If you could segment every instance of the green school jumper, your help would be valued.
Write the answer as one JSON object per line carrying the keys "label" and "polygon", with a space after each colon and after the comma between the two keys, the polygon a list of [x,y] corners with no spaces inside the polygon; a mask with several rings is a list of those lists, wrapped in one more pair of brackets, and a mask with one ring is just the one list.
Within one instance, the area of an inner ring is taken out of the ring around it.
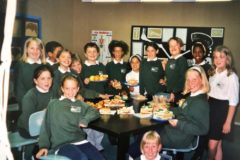
{"label": "green school jumper", "polygon": [[99,111],[94,108],[89,106],[83,102],[79,101],[78,100],[74,102],[68,99],[58,100],[60,99],[55,99],[50,101],[49,105],[48,105],[46,114],[41,130],[39,140],[39,145],[40,149],[43,148],[51,149],[55,150],[59,148],[61,146],[65,144],[82,141],[86,138],[85,132],[79,127],[79,124],[83,124],[87,126],[89,122],[90,122],[100,117]]}
{"label": "green school jumper", "polygon": [[[105,66],[103,64],[99,63],[100,64],[93,65],[87,66],[89,65],[83,64],[83,66],[81,74],[82,81],[84,82],[84,79],[94,75],[106,74]],[[102,94],[106,93],[105,92],[105,90],[107,83],[108,82],[94,82],[90,81],[88,85],[85,85],[85,87],[89,89],[94,90]]]}
{"label": "green school jumper", "polygon": [[34,70],[41,65],[36,63],[32,64],[20,61],[19,61],[16,68],[17,68],[16,74],[16,97],[19,104],[21,104],[23,96],[27,93],[28,90],[34,87],[33,80]]}
{"label": "green school jumper", "polygon": [[146,93],[144,92],[146,91],[148,95],[153,95],[159,92],[163,92],[164,91],[164,87],[159,83],[160,79],[164,79],[164,73],[161,62],[160,60],[152,61],[147,61],[147,59],[143,59],[141,63],[140,74],[140,93],[142,94]]}
{"label": "green school jumper", "polygon": [[167,82],[166,83],[167,88],[167,92],[172,93],[181,93],[184,87],[185,79],[185,74],[188,68],[187,59],[186,61],[185,57],[182,56],[176,59],[169,59],[167,63],[165,73]]}
{"label": "green school jumper", "polygon": [[[107,73],[109,77],[109,80],[117,80],[121,82],[122,86],[123,89],[121,90],[128,90],[127,86],[123,83],[127,80],[125,78],[127,73],[130,71],[129,64],[125,62],[122,63],[124,64],[119,63],[115,64],[112,60],[111,62],[107,63],[106,68]],[[115,88],[112,87],[108,87],[107,89],[107,93],[115,95],[119,94],[119,90],[118,92]]]}
{"label": "green school jumper", "polygon": [[67,72],[63,73],[58,69],[56,71],[55,69],[54,76],[53,87],[54,97],[59,98],[61,94],[60,88],[61,82],[64,76],[69,75],[75,76],[78,79],[80,87],[80,93],[84,98],[91,99],[97,98],[99,97],[99,93],[93,90],[92,90],[85,88],[85,87],[80,77],[75,71],[71,70],[69,71],[71,72]]}
{"label": "green school jumper", "polygon": [[36,87],[35,87],[31,89],[24,95],[22,102],[22,112],[18,120],[18,128],[20,128],[26,130],[29,134],[29,127],[28,122],[29,124],[29,118],[31,114],[44,109],[48,107],[47,106],[51,98],[52,100],[53,96],[53,93],[50,89],[50,91],[46,93],[41,93],[43,92],[38,91]]}
{"label": "green school jumper", "polygon": [[209,125],[209,105],[207,99],[207,95],[205,94],[199,94],[195,96],[189,96],[183,104],[182,107],[179,107],[175,108],[174,113],[178,122],[176,127],[173,127],[169,125],[166,125],[163,130],[160,131],[161,139],[162,143],[164,147],[181,148],[187,147],[192,141],[195,135],[203,135],[208,133]]}

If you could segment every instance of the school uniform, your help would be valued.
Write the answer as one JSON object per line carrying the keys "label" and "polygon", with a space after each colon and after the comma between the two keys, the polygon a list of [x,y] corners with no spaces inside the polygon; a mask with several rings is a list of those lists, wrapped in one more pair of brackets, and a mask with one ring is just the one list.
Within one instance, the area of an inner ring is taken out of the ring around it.
{"label": "school uniform", "polygon": [[[89,142],[84,141],[86,137],[85,132],[80,128],[79,124],[83,124],[87,126],[89,122],[90,122],[96,119],[100,116],[99,112],[94,108],[89,106],[83,102],[73,99],[71,100],[64,97],[59,98],[61,99],[55,99],[50,101],[49,105],[48,105],[46,114],[41,130],[39,140],[39,148],[46,148],[50,150],[50,154],[52,151],[61,152],[58,154],[66,156],[70,158],[77,157],[79,150],[82,154],[86,154],[88,158],[89,154],[95,154],[96,157],[100,155],[100,159],[103,159],[101,155],[96,151],[93,146],[89,144]],[[83,146],[88,146],[86,150],[87,151],[81,152],[82,148],[86,148]],[[79,156],[76,160],[81,158]],[[73,148],[73,150],[68,148]]]}
{"label": "school uniform", "polygon": [[188,68],[187,59],[186,61],[185,57],[180,54],[174,58],[175,57],[171,57],[168,61],[166,65],[165,73],[166,77],[166,86],[167,92],[172,93],[174,93],[176,100],[180,99],[181,97],[181,93],[184,87],[185,79],[185,74]]}
{"label": "school uniform", "polygon": [[57,62],[52,62],[48,57],[46,60],[46,64],[51,67],[51,68],[53,72],[58,69],[59,63]]}
{"label": "school uniform", "polygon": [[186,99],[182,106],[175,108],[174,113],[175,117],[179,120],[176,127],[172,127],[171,125],[166,125],[163,129],[158,132],[161,136],[161,140],[162,144],[164,147],[175,148],[184,148],[190,145],[193,140],[195,135],[203,135],[207,133],[209,129],[209,105],[207,99],[207,95],[202,93],[203,92],[199,91],[195,93],[193,93],[188,97]]}
{"label": "school uniform", "polygon": [[[119,62],[117,62],[114,58],[113,61],[112,61],[108,63],[107,62],[106,69],[108,76],[109,81],[112,80],[116,80],[120,82],[121,82],[122,86],[122,90],[128,90],[126,85],[124,84],[126,75],[129,71],[129,64],[125,62],[122,60]],[[110,94],[116,95],[119,94],[119,90],[118,92],[115,88],[111,87],[108,87],[107,89],[107,93]]]}
{"label": "school uniform", "polygon": [[33,61],[29,59],[27,59],[27,62],[19,61],[16,68],[16,83],[15,87],[16,91],[16,98],[18,102],[20,105],[21,107],[21,102],[23,97],[27,92],[30,89],[34,87],[33,81],[34,71],[34,70],[41,65],[41,60],[39,60],[36,62]]}
{"label": "school uniform", "polygon": [[146,92],[147,94],[151,96],[156,94],[157,93],[162,92],[165,90],[164,86],[159,83],[160,79],[164,79],[164,73],[163,68],[161,62],[161,60],[157,59],[157,56],[155,59],[151,60],[147,59],[143,59],[141,63],[140,74],[140,93],[143,94]]}
{"label": "school uniform", "polygon": [[51,98],[52,100],[53,96],[53,92],[50,90],[46,92],[36,86],[28,91],[24,96],[22,102],[22,112],[18,120],[18,127],[20,135],[26,138],[30,138],[31,137],[29,133],[29,119],[30,115],[34,113],[42,110],[47,108],[47,106]]}
{"label": "school uniform", "polygon": [[[162,154],[159,155],[158,153],[157,158],[156,156],[154,160],[172,160],[172,157],[168,155]],[[133,160],[147,160],[145,156],[142,154],[141,156]]]}
{"label": "school uniform", "polygon": [[[127,73],[126,78],[126,82],[128,82],[130,80],[136,80],[139,84],[139,80],[140,72],[130,71],[131,72]],[[140,89],[139,85],[135,86],[134,87],[134,91],[129,93],[132,95],[139,95],[140,93]]]}
{"label": "school uniform", "polygon": [[[84,62],[81,74],[82,81],[86,80],[85,79],[85,78],[89,78],[91,76],[97,75],[106,74],[105,66],[101,63],[100,64],[97,60],[95,65],[91,64],[87,61],[85,61],[85,64]],[[98,92],[103,94],[105,93],[105,89],[107,84],[106,82],[94,82],[90,81],[89,84],[85,85],[86,87],[86,88],[97,91]]]}
{"label": "school uniform", "polygon": [[55,70],[54,74],[53,87],[54,97],[55,97],[59,98],[61,94],[60,95],[60,90],[61,80],[62,80],[64,76],[69,75],[75,76],[78,79],[80,87],[80,94],[85,98],[89,99],[93,99],[99,97],[99,93],[93,90],[92,90],[85,88],[85,87],[81,79],[77,73],[69,68],[67,71],[62,70],[59,66],[57,70]]}
{"label": "school uniform", "polygon": [[222,72],[218,73],[217,69],[215,74],[209,78],[209,83],[211,88],[209,93],[210,115],[210,125],[209,138],[212,139],[217,140],[221,140],[223,137],[222,128],[226,120],[228,112],[229,106],[233,106],[236,107],[239,101],[239,81],[238,76],[233,72],[228,77],[227,73],[228,75],[227,69]]}

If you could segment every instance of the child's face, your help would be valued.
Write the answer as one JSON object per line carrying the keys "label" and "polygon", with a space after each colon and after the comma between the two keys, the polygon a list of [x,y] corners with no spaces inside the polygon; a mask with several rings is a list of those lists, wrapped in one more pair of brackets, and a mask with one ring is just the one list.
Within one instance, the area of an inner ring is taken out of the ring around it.
{"label": "child's face", "polygon": [[145,155],[146,159],[150,160],[154,160],[154,158],[156,158],[159,153],[161,149],[161,145],[156,142],[158,141],[154,140],[147,140],[142,149],[143,155]]}
{"label": "child's face", "polygon": [[35,61],[36,61],[40,58],[41,52],[41,51],[40,47],[36,41],[31,41],[28,46],[27,49],[27,56],[31,59]]}
{"label": "child's face", "polygon": [[68,79],[67,81],[66,79],[62,87],[61,86],[62,93],[63,91],[63,96],[69,99],[71,99],[75,98],[79,90],[78,83],[74,80]]}
{"label": "child's face", "polygon": [[114,59],[118,61],[120,61],[122,59],[123,53],[122,48],[120,47],[115,47],[113,53]]}
{"label": "child's face", "polygon": [[78,73],[78,74],[81,73],[82,66],[80,62],[78,61],[74,61],[73,63],[72,61],[71,68],[72,69]]}
{"label": "child's face", "polygon": [[69,52],[62,52],[58,59],[60,66],[65,67],[69,67],[71,63],[72,59],[71,61],[71,56]]}
{"label": "child's face", "polygon": [[43,71],[37,79],[34,79],[34,82],[36,85],[37,86],[43,90],[46,91],[48,91],[52,84],[52,79],[51,75],[49,71]]}
{"label": "child's face", "polygon": [[59,51],[60,52],[62,49],[62,47],[56,47],[53,52],[49,52],[48,55],[48,56],[51,60],[56,61],[56,57]]}
{"label": "child's face", "polygon": [[225,53],[218,52],[214,52],[213,58],[213,62],[216,66],[217,69],[225,69],[227,65],[228,60],[227,59],[227,55],[226,57]]}
{"label": "child's face", "polygon": [[95,62],[97,59],[99,55],[99,53],[98,53],[96,48],[92,47],[88,47],[86,51],[85,55],[88,61]]}
{"label": "child's face", "polygon": [[191,93],[194,93],[198,91],[202,88],[202,79],[198,72],[196,71],[190,71],[187,75],[187,85]]}
{"label": "child's face", "polygon": [[138,58],[134,57],[133,59],[132,57],[131,63],[131,67],[133,71],[138,72],[140,68],[140,60],[139,62]]}
{"label": "child's face", "polygon": [[158,50],[157,50],[151,46],[149,46],[146,51],[147,53],[147,58],[150,59],[154,59],[156,56],[158,52]]}
{"label": "child's face", "polygon": [[169,44],[169,48],[170,52],[173,57],[179,55],[181,52],[181,47],[179,43],[175,40],[170,40]]}
{"label": "child's face", "polygon": [[198,65],[200,63],[203,61],[203,50],[199,47],[195,47],[193,51],[193,57]]}

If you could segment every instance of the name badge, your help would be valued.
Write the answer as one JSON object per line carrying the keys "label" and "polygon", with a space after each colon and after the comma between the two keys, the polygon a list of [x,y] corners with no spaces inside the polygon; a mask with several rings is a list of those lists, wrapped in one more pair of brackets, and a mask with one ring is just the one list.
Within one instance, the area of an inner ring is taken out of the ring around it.
{"label": "name badge", "polygon": [[75,106],[71,106],[70,111],[74,113],[80,113],[81,111],[81,107]]}
{"label": "name badge", "polygon": [[158,72],[159,68],[157,67],[152,67],[151,70],[153,72]]}
{"label": "name badge", "polygon": [[174,70],[176,66],[176,64],[174,63],[172,64],[170,64],[170,69]]}
{"label": "name badge", "polygon": [[121,69],[121,73],[126,73],[126,69]]}

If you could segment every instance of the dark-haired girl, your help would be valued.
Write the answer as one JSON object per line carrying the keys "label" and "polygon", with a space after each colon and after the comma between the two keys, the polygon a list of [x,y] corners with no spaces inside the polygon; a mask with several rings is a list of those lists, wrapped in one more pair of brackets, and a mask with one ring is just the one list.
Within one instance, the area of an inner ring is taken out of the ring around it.
{"label": "dark-haired girl", "polygon": [[145,47],[145,50],[147,54],[147,59],[143,59],[141,64],[140,75],[140,93],[143,94],[147,94],[148,96],[152,96],[159,92],[163,92],[164,90],[164,85],[163,87],[162,82],[164,79],[164,72],[161,61],[157,57],[159,50],[158,46],[155,43],[151,42],[152,43],[147,43]]}
{"label": "dark-haired girl", "polygon": [[110,86],[108,89],[108,93],[110,94],[114,94],[114,95],[118,94],[122,91],[127,89],[123,82],[125,82],[125,77],[126,75],[129,71],[129,64],[123,61],[123,57],[128,53],[129,48],[127,44],[124,41],[112,40],[109,45],[109,51],[113,59],[111,62],[107,63],[106,68],[107,73],[109,77]]}
{"label": "dark-haired girl", "polygon": [[94,108],[89,106],[83,102],[76,99],[77,94],[79,90],[79,83],[77,78],[71,75],[66,75],[63,79],[60,85],[61,87],[62,94],[60,98],[51,100],[48,105],[46,114],[40,134],[39,141],[39,147],[40,149],[36,156],[38,158],[44,155],[46,155],[50,152],[67,157],[74,160],[88,160],[86,159],[95,160],[104,160],[103,156],[97,151],[98,150],[85,139],[86,135],[82,128],[87,127],[89,122],[93,121],[99,117],[99,112]]}

